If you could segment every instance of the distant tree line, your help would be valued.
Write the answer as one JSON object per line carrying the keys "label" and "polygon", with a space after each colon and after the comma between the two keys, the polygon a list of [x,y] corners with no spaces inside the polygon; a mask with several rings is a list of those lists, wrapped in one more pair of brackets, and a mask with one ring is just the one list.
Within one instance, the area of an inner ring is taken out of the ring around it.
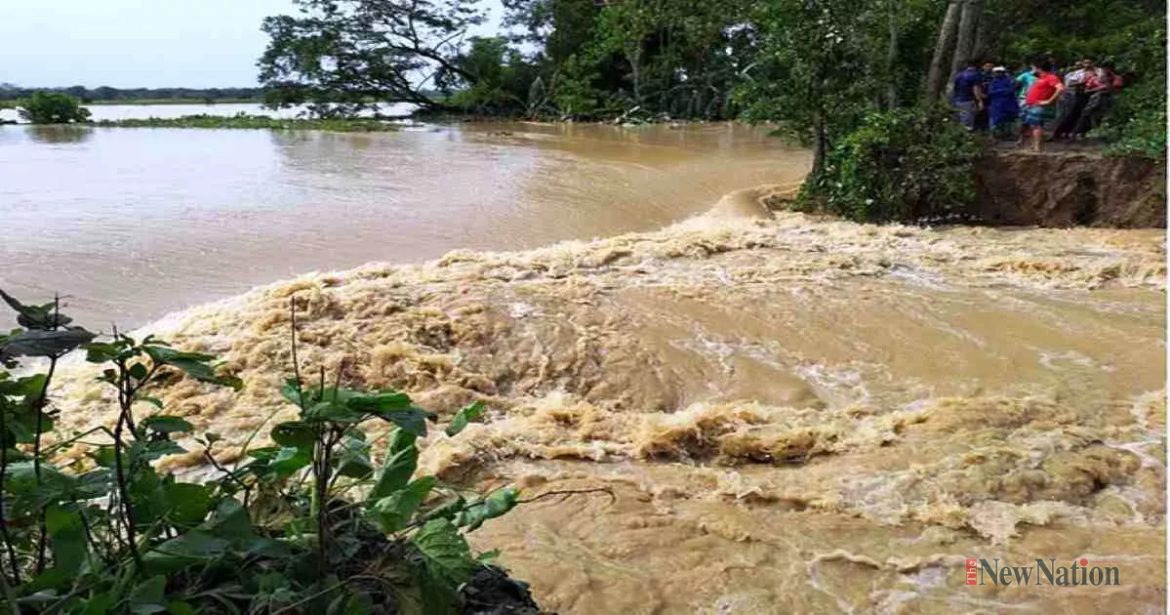
{"label": "distant tree line", "polygon": [[263,90],[259,88],[116,88],[105,86],[90,88],[78,85],[67,87],[33,88],[23,87],[8,83],[0,83],[0,100],[17,100],[29,98],[36,92],[50,92],[66,94],[85,103],[148,100],[188,100],[194,102],[210,102],[232,100],[254,100],[258,102],[263,99]]}

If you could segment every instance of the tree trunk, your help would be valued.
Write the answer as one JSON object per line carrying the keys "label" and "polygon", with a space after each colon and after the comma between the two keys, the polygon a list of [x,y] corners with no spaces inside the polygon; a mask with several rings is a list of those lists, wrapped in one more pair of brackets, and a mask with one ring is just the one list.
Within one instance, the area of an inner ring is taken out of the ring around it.
{"label": "tree trunk", "polygon": [[964,63],[970,59],[973,53],[977,27],[981,14],[981,0],[965,0],[962,10],[957,43],[951,67],[951,73],[953,74],[963,67]]}
{"label": "tree trunk", "polygon": [[886,104],[887,109],[894,109],[898,103],[897,84],[898,80],[895,76],[898,53],[897,0],[887,0],[888,22],[888,39],[886,63],[887,67],[887,81]]}
{"label": "tree trunk", "polygon": [[924,97],[924,102],[930,103],[936,100],[941,96],[947,76],[944,72],[949,51],[951,47],[959,17],[961,0],[951,0],[949,4],[940,28],[929,71]]}
{"label": "tree trunk", "polygon": [[642,54],[642,50],[640,46],[634,50],[627,51],[627,58],[631,66],[633,94],[635,105],[640,107],[642,103],[641,80],[641,68],[640,61]]}
{"label": "tree trunk", "polygon": [[814,121],[814,157],[810,176],[815,182],[819,182],[825,167],[829,144],[828,145],[827,129],[822,112],[818,114]]}
{"label": "tree trunk", "polygon": [[990,47],[988,41],[992,27],[988,15],[980,15],[976,28],[976,32],[971,53],[974,57],[987,58]]}

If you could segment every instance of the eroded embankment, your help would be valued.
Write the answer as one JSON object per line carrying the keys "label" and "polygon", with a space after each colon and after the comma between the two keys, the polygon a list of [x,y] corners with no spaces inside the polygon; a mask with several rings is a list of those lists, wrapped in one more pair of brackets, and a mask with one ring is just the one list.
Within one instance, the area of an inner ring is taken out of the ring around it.
{"label": "eroded embankment", "polygon": [[[169,411],[236,444],[265,420],[294,414],[277,392],[290,367],[288,301],[297,304],[303,365],[337,370],[354,386],[402,388],[443,417],[474,398],[487,402],[491,415],[454,438],[431,435],[421,465],[446,479],[487,486],[516,481],[530,492],[606,488],[612,492],[542,498],[476,533],[479,548],[501,548],[516,577],[528,580],[545,608],[562,612],[766,612],[796,610],[998,610],[1016,605],[1073,611],[1158,609],[1164,603],[1164,233],[1157,231],[872,227],[793,214],[761,215],[751,191],[729,196],[710,214],[661,231],[513,253],[452,252],[439,261],[415,266],[371,265],[343,273],[310,275],[178,315],[153,328],[179,345],[220,355],[247,383],[239,395],[181,380],[159,394]],[[1114,562],[1123,571],[1121,588],[973,588],[962,585],[967,557],[997,557],[1018,564],[1083,557]],[[101,389],[74,369],[60,391],[67,429],[104,420]],[[225,447],[225,463],[239,453]]]}
{"label": "eroded embankment", "polygon": [[986,153],[975,165],[978,202],[976,215],[983,223],[1001,225],[1036,225],[1050,227],[1090,226],[1124,228],[1164,228],[1166,224],[1166,167],[1164,161],[1141,157],[1106,157],[1095,149],[1037,152],[998,151]]}

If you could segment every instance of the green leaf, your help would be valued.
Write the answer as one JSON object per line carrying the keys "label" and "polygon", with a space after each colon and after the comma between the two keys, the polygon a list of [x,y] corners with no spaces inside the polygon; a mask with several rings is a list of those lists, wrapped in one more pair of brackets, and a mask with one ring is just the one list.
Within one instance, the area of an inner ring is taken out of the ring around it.
{"label": "green leaf", "polygon": [[411,408],[380,411],[374,414],[385,420],[392,422],[401,429],[418,437],[425,437],[427,433],[426,420],[434,416],[419,408]]}
{"label": "green leaf", "polygon": [[105,468],[113,468],[116,464],[116,458],[113,446],[103,446],[94,451],[89,452],[88,455],[98,466]]}
{"label": "green leaf", "polygon": [[198,615],[198,611],[192,606],[189,603],[181,601],[172,601],[167,604],[167,611],[172,615]]}
{"label": "green leaf", "polygon": [[399,392],[384,392],[372,394],[365,394],[355,391],[351,391],[346,402],[352,409],[363,412],[372,413],[386,412],[394,410],[403,410],[411,408],[411,400],[407,394]]}
{"label": "green leaf", "polygon": [[374,501],[388,496],[402,488],[406,485],[417,468],[418,457],[419,453],[415,444],[416,438],[413,434],[397,428],[393,434],[386,459],[377,475],[375,483],[369,495],[369,501]]}
{"label": "green leaf", "polygon": [[301,421],[290,421],[277,424],[270,432],[271,437],[274,442],[284,447],[310,448],[315,444],[317,436],[315,428]]}
{"label": "green leaf", "polygon": [[354,424],[362,421],[367,416],[342,404],[331,401],[323,401],[315,404],[304,413],[304,421],[309,422],[328,422],[342,424]]}
{"label": "green leaf", "polygon": [[75,510],[68,510],[56,505],[51,505],[45,511],[45,525],[49,538],[56,569],[71,575],[76,574],[85,562],[87,558],[88,550],[83,521],[80,513]]}
{"label": "green leaf", "polygon": [[175,525],[181,527],[189,527],[197,525],[202,522],[210,511],[213,503],[211,488],[201,484],[172,482],[164,485],[163,490],[169,509],[167,517]]}
{"label": "green leaf", "polygon": [[165,598],[166,576],[157,575],[147,579],[135,587],[131,592],[129,598],[130,612],[137,614],[146,614],[163,612],[167,611]]}
{"label": "green leaf", "polygon": [[45,330],[32,329],[7,337],[0,346],[0,360],[4,360],[23,356],[42,357],[58,357],[93,339],[96,335],[81,329]]}
{"label": "green leaf", "polygon": [[76,578],[76,572],[69,572],[67,567],[56,565],[35,576],[22,587],[22,591],[25,593],[37,594],[49,590],[56,590],[67,589],[72,585]]}
{"label": "green leaf", "polygon": [[144,379],[148,373],[147,367],[141,363],[133,363],[126,372],[132,377],[139,380]]}
{"label": "green leaf", "polygon": [[135,442],[128,447],[129,457],[135,461],[152,461],[168,455],[181,454],[188,451],[169,439],[155,439],[153,440],[142,440]]}
{"label": "green leaf", "polygon": [[477,401],[464,407],[458,411],[446,430],[446,434],[453,437],[462,431],[472,421],[483,415],[486,408],[482,401]]}
{"label": "green leaf", "polygon": [[143,402],[148,403],[154,406],[159,409],[163,409],[164,405],[160,399],[154,397],[146,396],[137,396],[135,401]]}
{"label": "green leaf", "polygon": [[496,491],[480,502],[469,505],[455,516],[454,524],[469,531],[477,529],[487,520],[501,516],[514,508],[518,501],[519,491],[514,488],[504,488]]}
{"label": "green leaf", "polygon": [[339,474],[352,478],[363,479],[371,475],[374,469],[369,457],[370,445],[363,439],[348,435],[342,442],[340,448],[336,453],[334,464]]}
{"label": "green leaf", "polygon": [[193,431],[194,427],[184,419],[175,416],[163,415],[157,415],[144,418],[139,425],[146,430],[164,434],[177,433],[184,433]]}
{"label": "green leaf", "polygon": [[457,496],[444,502],[437,506],[427,511],[425,517],[428,519],[439,518],[454,519],[457,513],[463,510],[467,503],[465,498],[458,494]]}
{"label": "green leaf", "polygon": [[290,476],[296,472],[310,465],[312,461],[312,456],[311,449],[307,448],[281,447],[275,456],[269,463],[269,468],[280,478]]}
{"label": "green leaf", "polygon": [[284,398],[294,404],[301,406],[302,404],[307,405],[307,398],[302,397],[303,389],[295,378],[286,380],[281,389],[281,393]]}
{"label": "green leaf", "polygon": [[372,613],[373,605],[373,601],[369,594],[364,592],[359,592],[351,594],[343,593],[333,600],[328,607],[326,611],[327,615],[368,615]]}
{"label": "green leaf", "polygon": [[157,363],[168,365],[179,369],[194,378],[201,381],[230,387],[237,390],[242,387],[242,381],[233,376],[217,374],[215,367],[211,362],[215,357],[200,353],[178,351],[172,348],[156,345],[147,345],[142,347],[143,351]]}
{"label": "green leaf", "polygon": [[56,314],[56,302],[49,303],[41,306],[25,305],[0,289],[0,298],[18,313],[17,323],[21,326],[31,329],[49,329],[69,324],[73,320],[65,315]]}
{"label": "green leaf", "polygon": [[100,593],[90,597],[84,601],[82,615],[106,615],[114,611],[115,597],[110,593]]}
{"label": "green leaf", "polygon": [[30,460],[10,464],[4,488],[13,498],[5,503],[12,506],[14,514],[26,514],[37,511],[54,502],[69,499],[77,483],[77,479],[48,464],[42,464],[39,484],[36,477],[34,465]]}
{"label": "green leaf", "polygon": [[251,540],[255,537],[248,512],[239,501],[231,498],[225,498],[219,502],[211,519],[200,526],[218,537],[225,538],[238,545],[250,544]]}
{"label": "green leaf", "polygon": [[167,540],[142,556],[147,570],[160,573],[174,572],[188,566],[219,557],[228,550],[231,544],[229,540],[211,535],[206,530],[191,530],[173,539]]}
{"label": "green leaf", "polygon": [[427,612],[443,612],[450,608],[450,602],[454,597],[454,593],[460,585],[470,580],[476,565],[471,556],[470,549],[466,541],[451,522],[445,519],[436,519],[427,522],[411,539],[411,543],[419,550],[425,571],[423,578]]}
{"label": "green leaf", "polygon": [[432,476],[426,476],[411,482],[404,488],[390,495],[375,502],[370,511],[370,515],[385,533],[392,533],[400,530],[409,524],[411,519],[433,487],[437,484],[437,479]]}
{"label": "green leaf", "polygon": [[87,362],[94,363],[103,363],[113,361],[119,357],[123,350],[120,344],[97,342],[93,342],[84,346],[87,352],[86,357]]}

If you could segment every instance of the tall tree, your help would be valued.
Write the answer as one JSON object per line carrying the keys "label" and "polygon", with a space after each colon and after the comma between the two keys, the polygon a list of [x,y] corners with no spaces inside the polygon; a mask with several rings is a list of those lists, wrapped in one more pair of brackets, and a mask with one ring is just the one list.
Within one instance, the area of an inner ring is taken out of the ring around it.
{"label": "tall tree", "polygon": [[888,110],[897,106],[898,102],[896,71],[898,60],[898,0],[886,0],[887,10],[887,53],[886,58],[887,84],[885,105]]}
{"label": "tall tree", "polygon": [[880,73],[885,54],[866,43],[871,40],[880,41],[866,35],[885,21],[878,2],[849,0],[776,0],[761,5],[755,19],[761,41],[756,62],[741,90],[741,97],[748,105],[748,118],[778,121],[786,131],[813,146],[814,158],[811,176],[814,183],[823,170],[827,154],[837,137],[855,128],[881,92],[868,76]]}
{"label": "tall tree", "polygon": [[976,35],[982,15],[982,0],[964,0],[958,30],[958,36],[953,59],[951,65],[951,74],[956,72],[973,57]]}
{"label": "tall tree", "polygon": [[962,0],[950,0],[947,10],[941,23],[928,74],[924,100],[929,103],[935,101],[942,95],[947,77],[946,69],[949,64],[950,52],[957,27],[962,6]]}
{"label": "tall tree", "polygon": [[476,5],[478,0],[295,0],[300,16],[279,15],[266,18],[261,26],[271,39],[259,62],[261,83],[269,90],[269,103],[277,106],[310,103],[318,113],[346,113],[383,103],[412,103],[424,108],[439,108],[445,106],[426,92],[474,84],[479,77],[461,65],[467,30],[483,21],[484,14]]}

